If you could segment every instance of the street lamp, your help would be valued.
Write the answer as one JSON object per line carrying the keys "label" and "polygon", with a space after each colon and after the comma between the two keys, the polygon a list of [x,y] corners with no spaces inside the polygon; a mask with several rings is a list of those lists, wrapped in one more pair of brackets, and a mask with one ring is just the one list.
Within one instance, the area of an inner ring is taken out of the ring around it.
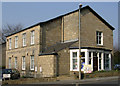
{"label": "street lamp", "polygon": [[82,5],[81,3],[79,6],[79,38],[78,36],[79,40],[79,80],[81,80],[81,46],[80,39],[80,35],[81,23],[80,12]]}

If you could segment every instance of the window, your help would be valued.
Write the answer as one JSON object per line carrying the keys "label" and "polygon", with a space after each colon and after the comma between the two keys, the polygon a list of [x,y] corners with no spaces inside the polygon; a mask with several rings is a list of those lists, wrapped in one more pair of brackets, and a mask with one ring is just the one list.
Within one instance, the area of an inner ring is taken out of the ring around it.
{"label": "window", "polygon": [[91,52],[89,52],[89,64],[91,64]]}
{"label": "window", "polygon": [[18,46],[18,36],[15,36],[15,48],[19,47]]}
{"label": "window", "polygon": [[99,70],[101,70],[101,55],[103,54],[99,53]]}
{"label": "window", "polygon": [[85,57],[85,52],[81,52],[82,57]]}
{"label": "window", "polygon": [[34,44],[34,31],[31,31],[31,45]]}
{"label": "window", "polygon": [[26,33],[23,33],[23,46],[26,46]]}
{"label": "window", "polygon": [[17,69],[17,57],[15,57],[15,69]]}
{"label": "window", "polygon": [[96,32],[97,38],[96,36],[97,39],[96,40],[98,45],[103,45],[103,33],[98,31]]}
{"label": "window", "polygon": [[30,60],[30,70],[34,70],[34,55],[31,55]]}
{"label": "window", "polygon": [[77,61],[77,52],[73,52],[73,59],[72,57],[73,65],[73,70],[78,68]]}
{"label": "window", "polygon": [[104,54],[104,69],[109,69],[109,54]]}
{"label": "window", "polygon": [[22,59],[22,70],[25,70],[25,56],[23,56]]}
{"label": "window", "polygon": [[9,69],[11,69],[11,57],[9,57]]}
{"label": "window", "polygon": [[9,49],[11,49],[11,45],[12,41],[11,43],[11,38],[9,38]]}
{"label": "window", "polygon": [[79,50],[70,50],[70,71],[79,71]]}

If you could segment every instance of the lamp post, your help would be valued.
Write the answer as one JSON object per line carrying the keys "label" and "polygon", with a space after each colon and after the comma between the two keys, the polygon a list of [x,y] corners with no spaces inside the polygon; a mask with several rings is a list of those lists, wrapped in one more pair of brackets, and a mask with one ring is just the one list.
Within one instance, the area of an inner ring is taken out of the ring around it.
{"label": "lamp post", "polygon": [[81,3],[79,6],[79,38],[78,36],[79,40],[79,80],[81,80],[81,46],[80,39],[80,35],[81,23],[80,12],[82,5]]}

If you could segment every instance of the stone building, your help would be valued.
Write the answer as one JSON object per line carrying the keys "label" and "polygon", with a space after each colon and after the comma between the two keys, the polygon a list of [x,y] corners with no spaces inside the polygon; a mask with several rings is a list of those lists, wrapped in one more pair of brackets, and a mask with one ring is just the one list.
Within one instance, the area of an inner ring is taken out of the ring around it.
{"label": "stone building", "polygon": [[[79,10],[75,10],[75,11],[67,13],[67,14],[59,16],[53,19],[43,22],[36,24],[25,29],[7,36],[7,40],[6,44],[7,48],[6,53],[6,68],[15,68],[19,70],[21,74],[21,76],[25,75],[26,76],[49,77],[53,77],[61,75],[71,75],[75,72],[79,72],[79,57],[78,42],[79,14]],[[94,71],[107,70],[111,70],[112,61],[113,49],[113,32],[114,28],[101,17],[92,9],[88,6],[81,8],[81,30],[80,34],[81,46],[81,52],[82,56],[81,59],[83,64],[84,62],[84,65],[88,65],[91,66],[93,72]]]}

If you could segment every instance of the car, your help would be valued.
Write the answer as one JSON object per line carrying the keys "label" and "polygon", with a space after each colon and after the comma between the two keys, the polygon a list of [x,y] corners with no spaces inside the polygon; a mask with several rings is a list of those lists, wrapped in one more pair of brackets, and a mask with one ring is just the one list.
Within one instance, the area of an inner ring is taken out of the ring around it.
{"label": "car", "polygon": [[16,79],[20,78],[20,72],[16,69],[2,69],[2,77],[3,81],[5,79]]}
{"label": "car", "polygon": [[120,70],[120,64],[115,64],[114,69],[116,70]]}

